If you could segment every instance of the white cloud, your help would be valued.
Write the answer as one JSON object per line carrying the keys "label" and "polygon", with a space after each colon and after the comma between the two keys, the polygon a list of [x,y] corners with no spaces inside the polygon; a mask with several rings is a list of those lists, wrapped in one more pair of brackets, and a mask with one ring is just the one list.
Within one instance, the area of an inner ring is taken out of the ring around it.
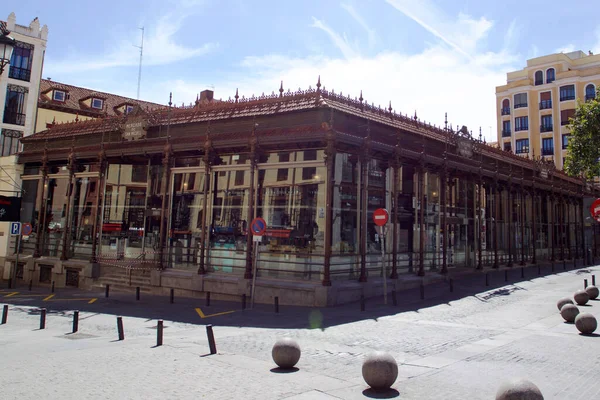
{"label": "white cloud", "polygon": [[310,26],[320,29],[326,33],[330,38],[333,43],[342,53],[346,59],[356,58],[358,54],[349,42],[345,34],[343,36],[339,34],[332,29],[322,21],[312,16],[313,22],[314,23]]}
{"label": "white cloud", "polygon": [[367,32],[367,36],[369,44],[372,47],[376,44],[376,32],[371,28],[360,14],[352,5],[343,3],[342,2],[341,7],[346,10],[359,25]]}
{"label": "white cloud", "polygon": [[[196,47],[187,47],[177,43],[175,37],[185,20],[190,14],[182,11],[162,16],[156,23],[147,24],[145,28],[143,66],[164,65],[204,55],[217,47],[217,43],[206,43]],[[141,33],[138,29],[125,33],[120,32],[117,37],[126,38],[116,42],[114,50],[100,56],[90,56],[86,54],[75,54],[64,60],[56,61],[49,57],[45,67],[45,73],[50,75],[97,70],[108,68],[137,66],[139,62],[139,50],[134,47],[140,44]],[[187,0],[190,5],[198,3],[197,1]]]}
{"label": "white cloud", "polygon": [[575,46],[572,44],[568,44],[568,45],[561,47],[555,50],[555,53],[568,53],[572,52],[576,50]]}

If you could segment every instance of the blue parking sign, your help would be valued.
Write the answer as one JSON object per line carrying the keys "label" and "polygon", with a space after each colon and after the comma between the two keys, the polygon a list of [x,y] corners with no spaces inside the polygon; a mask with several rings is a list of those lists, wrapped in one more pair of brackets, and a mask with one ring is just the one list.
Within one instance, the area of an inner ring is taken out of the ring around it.
{"label": "blue parking sign", "polygon": [[10,230],[10,234],[13,235],[20,235],[21,231],[21,223],[19,222],[11,222]]}

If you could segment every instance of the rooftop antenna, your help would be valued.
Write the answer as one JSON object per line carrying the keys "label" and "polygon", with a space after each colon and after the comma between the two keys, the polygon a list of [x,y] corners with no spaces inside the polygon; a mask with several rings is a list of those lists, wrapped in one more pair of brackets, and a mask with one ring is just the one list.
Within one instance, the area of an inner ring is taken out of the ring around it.
{"label": "rooftop antenna", "polygon": [[140,27],[142,28],[137,28],[142,31],[141,46],[137,46],[133,45],[135,47],[140,49],[140,55],[139,66],[138,75],[137,94],[137,98],[139,101],[140,95],[141,76],[142,68],[143,49],[144,43],[144,27]]}

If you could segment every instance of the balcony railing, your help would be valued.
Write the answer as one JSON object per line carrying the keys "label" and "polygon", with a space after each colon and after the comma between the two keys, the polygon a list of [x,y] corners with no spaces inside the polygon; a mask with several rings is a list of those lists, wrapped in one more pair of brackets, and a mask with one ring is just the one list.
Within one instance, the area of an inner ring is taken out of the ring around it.
{"label": "balcony railing", "polygon": [[544,124],[540,125],[540,131],[543,132],[549,132],[553,131],[553,125],[551,124]]}
{"label": "balcony railing", "polygon": [[528,104],[526,103],[521,103],[519,104],[515,104],[514,106],[515,110],[517,108],[523,108],[528,106]]}
{"label": "balcony railing", "polygon": [[517,126],[519,127],[515,127],[515,131],[525,131],[529,129],[528,126]]}
{"label": "balcony railing", "polygon": [[12,124],[17,125],[24,126],[25,124],[26,115],[22,113],[19,113],[8,110],[5,110],[3,120],[4,123]]}
{"label": "balcony railing", "polygon": [[562,101],[575,100],[575,95],[573,94],[561,94],[560,97],[560,101]]}
{"label": "balcony railing", "polygon": [[510,115],[510,107],[503,107],[501,110],[501,115]]}
{"label": "balcony railing", "polygon": [[539,103],[539,108],[540,110],[547,109],[551,109],[552,107],[552,100],[544,100]]}
{"label": "balcony railing", "polygon": [[553,155],[554,153],[554,148],[543,148],[542,151],[542,155],[545,156]]}
{"label": "balcony railing", "polygon": [[569,120],[568,119],[566,120],[561,120],[561,126],[564,126],[569,124]]}
{"label": "balcony railing", "polygon": [[544,83],[543,79],[541,80],[535,80],[535,84],[536,86],[538,85],[542,85]]}
{"label": "balcony railing", "polygon": [[595,99],[595,95],[591,94],[586,94],[585,99],[586,102],[591,100]]}
{"label": "balcony railing", "polygon": [[31,71],[30,69],[27,69],[16,67],[11,66],[9,70],[9,78],[25,81],[30,81]]}
{"label": "balcony railing", "polygon": [[528,146],[524,146],[520,148],[517,148],[515,152],[517,154],[525,154],[529,152],[529,150]]}
{"label": "balcony railing", "polygon": [[510,137],[511,135],[511,130],[509,129],[503,129],[502,132],[502,137]]}

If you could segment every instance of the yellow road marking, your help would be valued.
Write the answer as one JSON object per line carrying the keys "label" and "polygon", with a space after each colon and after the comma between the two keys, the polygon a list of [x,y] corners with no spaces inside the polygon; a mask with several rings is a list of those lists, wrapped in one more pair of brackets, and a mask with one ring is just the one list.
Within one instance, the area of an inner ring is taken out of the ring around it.
{"label": "yellow road marking", "polygon": [[52,299],[50,296],[43,300],[46,301],[88,301],[88,304],[90,304],[96,301],[98,299],[96,298],[56,298]]}
{"label": "yellow road marking", "polygon": [[96,300],[97,302],[97,298],[93,298],[87,303],[89,304],[93,304]]}
{"label": "yellow road marking", "polygon": [[20,293],[18,292],[13,292],[9,293],[10,294],[3,296],[6,297],[12,297]]}
{"label": "yellow road marking", "polygon": [[212,314],[206,315],[202,312],[201,308],[195,308],[195,309],[197,313],[202,319],[211,317],[229,314],[236,312],[234,311],[229,311]]}
{"label": "yellow road marking", "polygon": [[24,294],[17,294],[13,296],[10,297],[46,297],[46,295],[38,295],[30,294],[32,295]]}
{"label": "yellow road marking", "polygon": [[56,295],[54,294],[52,294],[43,299],[43,301],[47,301],[51,299]]}

